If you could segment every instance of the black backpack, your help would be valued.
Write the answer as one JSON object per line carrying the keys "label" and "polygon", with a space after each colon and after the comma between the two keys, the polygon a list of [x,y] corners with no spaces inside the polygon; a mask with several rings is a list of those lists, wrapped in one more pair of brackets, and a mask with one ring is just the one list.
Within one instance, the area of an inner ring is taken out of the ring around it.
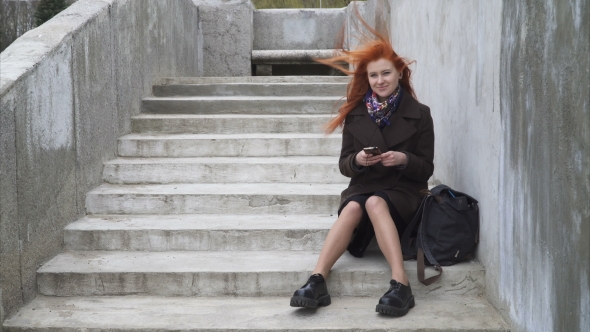
{"label": "black backpack", "polygon": [[[443,271],[442,266],[448,266],[473,257],[473,252],[479,240],[479,212],[477,202],[474,198],[466,194],[452,189],[445,185],[438,185],[426,193],[415,216],[402,235],[401,242],[404,259],[416,258],[418,267],[418,279],[425,285],[429,285],[439,279]],[[439,274],[427,279],[424,278],[425,264],[433,265]]]}

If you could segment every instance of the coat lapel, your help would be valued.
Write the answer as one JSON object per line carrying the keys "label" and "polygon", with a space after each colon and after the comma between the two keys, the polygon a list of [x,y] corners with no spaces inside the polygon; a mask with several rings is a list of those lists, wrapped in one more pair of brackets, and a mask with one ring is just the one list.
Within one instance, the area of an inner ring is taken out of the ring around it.
{"label": "coat lapel", "polygon": [[393,113],[390,119],[391,125],[388,125],[381,131],[375,122],[370,117],[363,103],[349,113],[351,115],[355,115],[355,121],[346,125],[353,136],[366,146],[377,146],[383,152],[387,151],[392,147],[402,142],[412,136],[417,130],[415,127],[405,120],[405,118],[421,118],[419,105],[413,97],[405,93],[396,112]]}
{"label": "coat lapel", "polygon": [[347,127],[351,134],[366,147],[375,146],[379,148],[383,152],[388,151],[387,145],[377,124],[369,116],[364,104],[363,104],[353,110],[348,114],[355,115],[355,120],[351,123],[347,124]]}

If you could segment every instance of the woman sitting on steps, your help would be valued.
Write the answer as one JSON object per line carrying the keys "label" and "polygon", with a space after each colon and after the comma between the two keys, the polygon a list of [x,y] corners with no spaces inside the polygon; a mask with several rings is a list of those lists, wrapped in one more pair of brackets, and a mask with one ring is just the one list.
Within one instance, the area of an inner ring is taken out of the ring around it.
{"label": "woman sitting on steps", "polygon": [[[338,115],[326,124],[328,134],[343,125],[343,136],[339,167],[342,174],[351,178],[348,188],[342,192],[338,218],[329,232],[312,275],[304,286],[295,292],[290,302],[291,306],[315,308],[329,305],[331,301],[325,281],[332,267],[347,248],[353,256],[361,257],[372,238],[376,236],[379,247],[391,267],[392,277],[389,289],[377,303],[376,312],[402,317],[416,304],[404,268],[400,239],[404,229],[417,210],[421,201],[420,190],[427,189],[427,181],[433,173],[434,139],[433,125],[429,108],[417,101],[411,84],[409,62],[396,54],[387,38],[370,29],[377,39],[365,43],[353,51],[342,51],[342,55],[321,62],[347,73],[352,79],[348,86],[346,102],[340,107]],[[351,64],[355,70],[350,71],[338,64],[344,62]],[[379,148],[369,152],[368,147]]]}

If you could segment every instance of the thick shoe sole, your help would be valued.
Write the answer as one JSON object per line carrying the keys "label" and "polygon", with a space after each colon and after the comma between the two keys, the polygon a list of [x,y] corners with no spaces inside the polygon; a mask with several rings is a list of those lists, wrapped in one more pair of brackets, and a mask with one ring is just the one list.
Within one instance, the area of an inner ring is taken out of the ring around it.
{"label": "thick shoe sole", "polygon": [[331,304],[331,299],[330,295],[326,295],[321,297],[316,300],[310,298],[298,296],[293,296],[290,301],[290,306],[293,307],[302,307],[315,309],[319,306],[327,306]]}
{"label": "thick shoe sole", "polygon": [[376,307],[376,312],[393,316],[400,317],[405,315],[408,313],[409,309],[414,307],[415,305],[415,301],[413,295],[412,298],[408,301],[406,306],[401,308],[400,307],[396,307],[380,304],[379,303]]}

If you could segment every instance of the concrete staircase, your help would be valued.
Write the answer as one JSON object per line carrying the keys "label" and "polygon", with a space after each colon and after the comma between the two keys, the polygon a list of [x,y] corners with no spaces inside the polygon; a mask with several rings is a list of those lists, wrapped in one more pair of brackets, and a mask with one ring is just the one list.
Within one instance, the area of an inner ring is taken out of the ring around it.
{"label": "concrete staircase", "polygon": [[387,290],[390,274],[388,264],[374,245],[362,260],[345,254],[335,266],[328,282],[333,305],[315,310],[290,308],[289,298],[294,290],[304,284],[314,266],[328,229],[335,220],[340,193],[349,181],[339,173],[337,164],[340,147],[340,134],[325,136],[320,130],[345,92],[347,77],[244,77],[240,78],[184,78],[164,79],[153,88],[153,96],[143,100],[144,112],[132,119],[132,133],[119,138],[119,158],[105,164],[104,184],[87,194],[87,216],[65,228],[65,251],[38,269],[38,297],[3,325],[6,331],[349,331],[508,331],[506,324],[484,298],[484,268],[479,262],[469,262],[446,268],[442,280],[427,288],[417,281],[415,261],[405,262],[418,305],[402,318],[379,316],[374,310],[379,297]]}

